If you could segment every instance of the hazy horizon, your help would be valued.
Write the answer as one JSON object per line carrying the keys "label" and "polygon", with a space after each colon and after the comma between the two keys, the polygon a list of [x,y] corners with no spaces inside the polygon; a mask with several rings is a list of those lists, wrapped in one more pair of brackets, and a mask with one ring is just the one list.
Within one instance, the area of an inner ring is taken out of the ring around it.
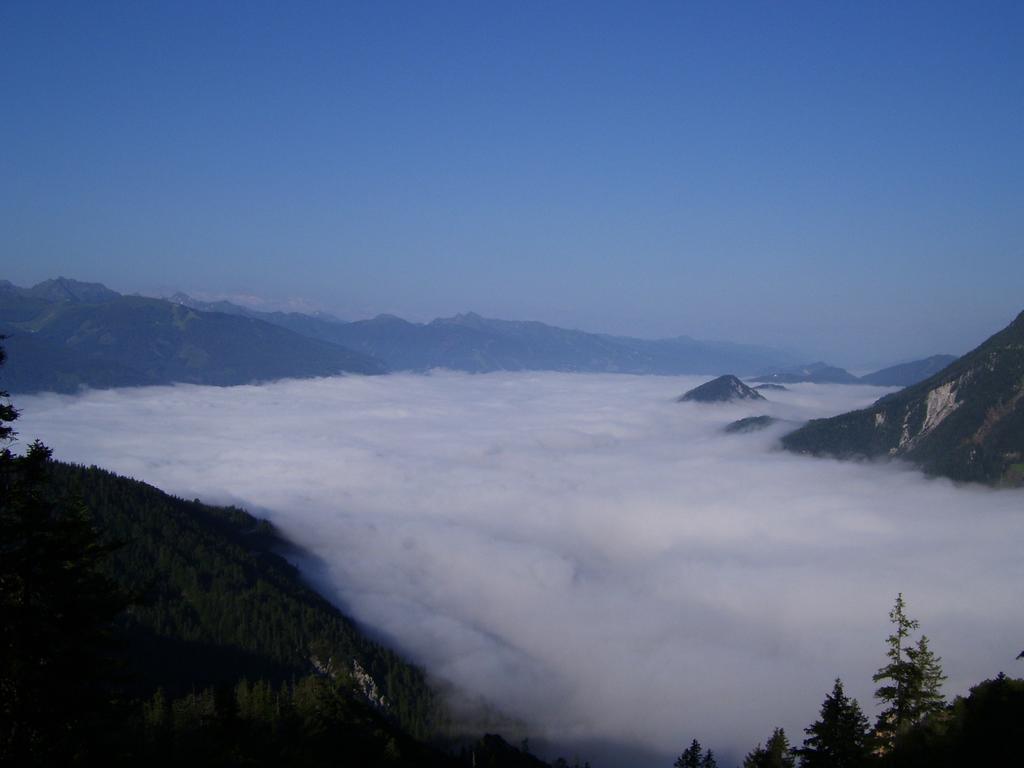
{"label": "hazy horizon", "polygon": [[[178,287],[153,288],[146,290],[128,290],[104,283],[107,287],[126,295],[137,295],[166,299],[183,292],[195,300],[212,302],[227,301],[252,310],[268,312],[294,312],[313,315],[326,313],[344,322],[352,322],[395,313],[384,312],[361,315],[349,313],[295,296],[277,300],[254,294],[220,293],[197,290],[186,291]],[[844,368],[857,375],[863,375],[879,369],[939,354],[961,355],[975,348],[989,336],[1002,328],[1015,318],[1015,313],[975,340],[968,340],[955,350],[952,345],[928,351],[923,347],[918,355],[893,358],[870,356],[864,359],[843,360],[828,350],[815,352],[791,343],[771,344],[745,343],[787,353],[802,364],[822,361]],[[405,320],[415,323],[428,323],[436,319],[450,318],[462,314],[475,313],[486,318],[517,321],[545,321],[536,317],[499,317],[469,308],[429,317],[401,316]],[[663,336],[632,336],[636,338],[654,339],[686,337],[712,343],[745,344],[734,339],[700,337],[683,331]],[[600,327],[594,328],[568,325],[562,327],[594,334],[604,334],[626,337],[631,334],[612,332]],[[103,282],[69,275],[53,275],[39,281],[22,283],[19,287],[26,288],[45,280],[62,278],[87,282]],[[546,323],[556,327],[554,322]]]}

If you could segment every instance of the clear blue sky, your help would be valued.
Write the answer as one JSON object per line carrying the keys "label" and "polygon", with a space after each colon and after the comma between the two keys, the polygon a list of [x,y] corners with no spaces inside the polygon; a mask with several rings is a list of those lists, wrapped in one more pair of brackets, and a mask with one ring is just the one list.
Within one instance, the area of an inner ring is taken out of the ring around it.
{"label": "clear blue sky", "polygon": [[166,289],[304,298],[351,318],[385,310],[419,320],[464,311],[645,336],[686,335],[791,346],[853,366],[942,351],[961,352],[1024,309],[1024,4],[1017,2],[498,3],[6,2],[0,6],[0,276],[25,285],[57,274],[103,282],[124,291]]}

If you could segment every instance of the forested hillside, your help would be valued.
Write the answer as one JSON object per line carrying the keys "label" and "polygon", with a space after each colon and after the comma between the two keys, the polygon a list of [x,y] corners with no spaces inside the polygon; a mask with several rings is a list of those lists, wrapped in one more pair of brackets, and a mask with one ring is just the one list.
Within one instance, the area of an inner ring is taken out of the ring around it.
{"label": "forested hillside", "polygon": [[104,541],[118,544],[105,565],[116,583],[136,599],[119,621],[131,635],[130,651],[136,679],[149,685],[160,684],[178,693],[255,674],[278,682],[325,669],[363,689],[411,733],[423,737],[439,729],[441,712],[421,671],[365,637],[352,622],[302,582],[296,569],[276,552],[285,546],[270,525],[237,508],[215,507],[174,498],[148,485],[101,470],[54,462],[50,470],[53,500],[80,499],[93,516]]}
{"label": "forested hillside", "polygon": [[[67,759],[170,765],[336,765],[340,754],[360,765],[454,766],[490,755],[495,766],[543,765],[499,739],[456,738],[441,704],[420,670],[366,637],[354,623],[303,583],[296,570],[278,552],[286,545],[268,524],[237,508],[215,507],[172,497],[148,485],[101,470],[51,461],[47,448],[35,443],[23,459],[4,451],[0,464],[4,493],[0,526],[4,662],[0,677],[5,695],[4,728],[0,730],[0,762],[47,765]],[[50,696],[65,687],[63,699]]]}

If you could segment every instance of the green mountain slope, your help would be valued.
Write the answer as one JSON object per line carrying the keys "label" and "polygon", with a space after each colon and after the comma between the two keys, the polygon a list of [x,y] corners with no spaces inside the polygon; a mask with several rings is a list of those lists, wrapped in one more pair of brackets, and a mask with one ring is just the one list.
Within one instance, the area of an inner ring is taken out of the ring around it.
{"label": "green mountain slope", "polygon": [[123,544],[110,557],[111,576],[129,593],[143,598],[124,616],[124,627],[133,639],[128,649],[135,677],[151,687],[161,686],[180,693],[204,686],[235,681],[244,676],[281,680],[327,669],[348,679],[374,701],[383,697],[382,710],[394,716],[411,734],[425,736],[436,731],[442,713],[421,671],[367,637],[344,615],[302,582],[296,569],[277,553],[286,546],[270,525],[236,508],[216,507],[175,498],[149,485],[99,469],[54,463],[51,482],[56,496],[82,499],[106,539]]}
{"label": "green mountain slope", "polygon": [[235,508],[214,507],[171,497],[145,484],[96,469],[42,460],[35,446],[33,458],[20,458],[0,449],[0,543],[5,554],[0,581],[4,649],[1,662],[0,765],[61,765],[332,766],[340,764],[418,768],[483,764],[512,767],[544,765],[493,737],[454,741],[444,736],[445,714],[419,670],[366,637],[349,619],[303,584],[293,567],[277,553],[285,545],[270,526]]}
{"label": "green mountain slope", "polygon": [[27,289],[20,288],[5,280],[0,280],[0,323],[12,323],[27,322],[43,313],[52,302],[47,299],[31,295]]}
{"label": "green mountain slope", "polygon": [[1020,484],[1024,479],[1024,313],[1020,314],[1010,325],[938,373],[917,384],[883,398],[868,408],[827,419],[814,420],[782,439],[786,449],[807,454],[847,457],[895,456],[911,460],[927,472],[959,480],[992,483]]}
{"label": "green mountain slope", "polygon": [[3,342],[12,360],[4,369],[4,385],[12,391],[21,393],[39,391],[73,392],[84,386],[104,388],[145,385],[153,380],[142,371],[119,361],[95,357],[55,340],[27,333],[15,325],[0,322],[0,335],[6,336]]}

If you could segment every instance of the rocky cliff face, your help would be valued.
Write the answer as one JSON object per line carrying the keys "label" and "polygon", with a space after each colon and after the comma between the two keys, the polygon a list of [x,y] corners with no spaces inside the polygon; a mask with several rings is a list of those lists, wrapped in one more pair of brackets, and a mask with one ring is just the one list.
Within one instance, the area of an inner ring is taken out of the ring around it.
{"label": "rocky cliff face", "polygon": [[948,476],[957,480],[1019,485],[1024,478],[1024,312],[1015,321],[971,352],[923,382],[883,398],[869,408],[826,419],[813,421],[782,439],[785,448],[802,453],[848,457],[901,456],[918,464],[928,473]]}

